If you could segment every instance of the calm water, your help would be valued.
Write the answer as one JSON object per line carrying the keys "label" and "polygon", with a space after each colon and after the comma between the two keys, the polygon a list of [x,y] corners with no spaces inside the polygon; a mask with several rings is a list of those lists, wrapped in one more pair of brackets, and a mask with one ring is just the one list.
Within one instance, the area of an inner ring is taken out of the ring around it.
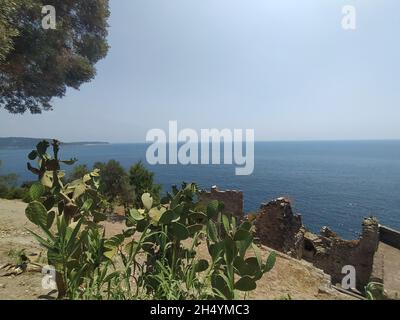
{"label": "calm water", "polygon": [[[280,196],[288,196],[293,202],[295,211],[302,214],[304,224],[313,231],[318,231],[323,225],[328,225],[345,238],[352,238],[358,235],[363,217],[373,215],[378,217],[382,223],[400,229],[400,141],[380,141],[366,142],[265,142],[255,143],[255,169],[253,175],[241,177],[235,176],[234,166],[184,166],[178,165],[148,166],[156,175],[156,181],[168,189],[171,185],[194,181],[204,188],[217,185],[222,189],[236,189],[243,190],[245,194],[245,210],[248,212],[257,210],[261,203]],[[78,157],[79,163],[91,165],[95,162],[116,159],[127,168],[132,164],[140,160],[145,163],[146,144],[113,144],[109,145],[63,147],[62,154],[63,158]],[[14,172],[18,174],[21,181],[32,179],[32,175],[26,170],[27,154],[29,150],[0,150],[0,158],[3,164],[0,174]]]}

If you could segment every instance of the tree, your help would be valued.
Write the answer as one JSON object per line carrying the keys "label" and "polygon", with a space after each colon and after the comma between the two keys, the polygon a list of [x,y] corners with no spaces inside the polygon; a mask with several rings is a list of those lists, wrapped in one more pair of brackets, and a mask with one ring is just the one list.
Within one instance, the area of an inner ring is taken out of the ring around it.
{"label": "tree", "polygon": [[107,197],[108,201],[113,202],[119,201],[120,202],[127,206],[129,202],[132,202],[134,195],[133,191],[129,184],[128,176],[125,170],[117,160],[111,160],[106,163],[98,162],[94,164],[94,168],[100,169],[100,186],[99,191]]}
{"label": "tree", "polygon": [[[8,174],[6,175],[0,175],[0,198],[8,198],[10,191],[10,190],[15,189],[16,185],[17,185],[18,177],[16,174]],[[0,169],[2,165],[2,162],[0,159]]]}
{"label": "tree", "polygon": [[133,189],[135,193],[134,205],[138,208],[142,206],[141,196],[145,193],[150,193],[156,203],[159,203],[160,197],[161,185],[155,184],[154,181],[154,173],[146,169],[144,165],[140,161],[131,167],[129,171],[129,182]]}
{"label": "tree", "polygon": [[10,17],[15,15],[17,8],[20,4],[20,0],[11,1],[0,0],[0,63],[4,61],[7,55],[13,47],[13,38],[19,34],[18,29],[12,25]]}
{"label": "tree", "polygon": [[81,179],[82,177],[90,172],[89,168],[85,164],[83,165],[78,165],[74,166],[70,173],[68,174],[67,179],[68,182],[71,182],[75,180]]}
{"label": "tree", "polygon": [[[12,113],[23,113],[27,111],[38,113],[52,108],[51,99],[55,97],[61,98],[65,95],[67,87],[78,89],[84,83],[93,79],[96,73],[94,64],[106,56],[108,49],[107,38],[107,19],[109,15],[108,0],[84,0],[80,1],[70,0],[0,0],[0,106]],[[43,15],[41,10],[45,4],[54,6],[56,10],[56,29],[43,29],[42,24]]]}

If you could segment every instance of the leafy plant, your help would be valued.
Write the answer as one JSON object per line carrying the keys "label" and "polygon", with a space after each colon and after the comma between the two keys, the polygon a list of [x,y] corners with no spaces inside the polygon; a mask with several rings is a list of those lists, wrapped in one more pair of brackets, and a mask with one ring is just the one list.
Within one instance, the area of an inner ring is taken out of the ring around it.
{"label": "leafy plant", "polygon": [[41,229],[45,236],[41,236],[34,232],[30,231],[41,245],[47,249],[47,255],[48,263],[54,266],[57,272],[56,279],[60,298],[67,296],[71,298],[76,297],[80,287],[85,281],[93,279],[95,274],[103,263],[111,259],[106,253],[113,249],[106,240],[99,224],[98,223],[105,220],[104,208],[107,203],[97,191],[99,185],[98,178],[99,174],[96,170],[64,186],[61,180],[63,173],[60,169],[60,163],[73,164],[75,160],[64,161],[58,160],[59,142],[54,140],[52,144],[53,150],[53,158],[47,152],[49,145],[46,141],[40,142],[37,146],[29,155],[30,160],[38,159],[39,168],[35,168],[28,164],[29,170],[38,175],[40,182],[32,185],[30,189],[30,196],[32,200],[26,208],[26,215],[29,220]]}
{"label": "leafy plant", "polygon": [[135,208],[142,208],[142,204],[141,197],[144,193],[148,193],[152,196],[154,203],[159,203],[160,197],[161,185],[155,184],[154,181],[154,173],[146,169],[142,162],[138,162],[131,167],[129,171],[129,182],[132,187],[134,192],[134,199],[133,203]]}
{"label": "leafy plant", "polygon": [[129,179],[127,174],[125,170],[118,161],[114,160],[110,160],[106,163],[98,162],[94,164],[94,168],[99,170],[100,174],[100,185],[99,190],[107,199],[111,203],[123,204],[126,207],[133,203],[134,192],[132,188],[129,184]]}
{"label": "leafy plant", "polygon": [[26,265],[29,260],[26,255],[25,253],[25,249],[11,249],[7,252],[7,256],[12,259],[15,264],[18,267],[22,267],[24,270],[26,267]]}
{"label": "leafy plant", "polygon": [[[0,175],[0,198],[13,199],[14,199],[14,195],[16,188],[18,177],[16,174],[8,174],[6,175]],[[0,159],[0,168],[1,170],[2,163]]]}
{"label": "leafy plant", "polygon": [[[153,206],[153,200],[149,193],[143,194],[142,199],[144,209],[132,209],[128,218],[127,224],[134,226],[139,232],[148,232],[147,240],[142,247],[147,254],[146,269],[150,276],[145,273],[141,279],[148,293],[154,294],[161,299],[171,298],[170,291],[162,289],[174,287],[175,296],[180,299],[196,297],[202,291],[201,297],[212,299],[236,299],[238,291],[247,292],[255,289],[257,281],[274,266],[276,257],[273,252],[264,263],[258,248],[253,242],[252,225],[248,220],[237,226],[236,219],[221,213],[223,205],[217,201],[211,201],[205,209],[198,201],[198,190],[196,184],[184,184],[181,190],[176,189],[163,200],[161,205]],[[198,250],[201,243],[200,239],[205,239],[210,257],[208,260],[198,259]],[[247,256],[250,247],[254,254],[253,258]],[[191,242],[189,246],[183,245],[184,241]],[[177,291],[183,294],[176,295]]]}
{"label": "leafy plant", "polygon": [[84,165],[78,165],[74,166],[67,176],[67,182],[71,182],[79,179],[85,175],[90,173],[91,172],[87,166],[88,165],[82,164]]}
{"label": "leafy plant", "polygon": [[365,288],[366,295],[368,300],[387,300],[388,298],[386,293],[384,289],[384,285],[382,283],[374,282],[369,282]]}

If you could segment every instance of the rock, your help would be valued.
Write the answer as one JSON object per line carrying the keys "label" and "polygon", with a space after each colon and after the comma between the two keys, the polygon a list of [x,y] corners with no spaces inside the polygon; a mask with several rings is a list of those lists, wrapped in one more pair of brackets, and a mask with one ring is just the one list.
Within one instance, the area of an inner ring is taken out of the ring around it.
{"label": "rock", "polygon": [[1,283],[0,284],[0,289],[2,289],[6,288],[6,285]]}
{"label": "rock", "polygon": [[350,288],[349,291],[354,293],[360,296],[363,296],[362,292],[361,292],[355,288]]}
{"label": "rock", "polygon": [[256,234],[261,243],[273,249],[290,255],[295,258],[301,258],[301,253],[303,248],[304,236],[305,231],[302,224],[301,216],[293,213],[290,202],[284,198],[280,198],[261,206],[255,221]]}
{"label": "rock", "polygon": [[335,293],[336,292],[332,289],[328,287],[322,286],[318,288],[318,293],[321,294],[326,294],[331,295]]}
{"label": "rock", "polygon": [[5,264],[0,265],[0,270],[3,269],[4,269],[10,265],[9,263],[5,263]]}
{"label": "rock", "polygon": [[205,204],[213,200],[217,200],[224,203],[223,213],[234,216],[240,219],[244,218],[244,209],[243,211],[244,203],[244,199],[243,192],[235,190],[230,190],[220,191],[217,186],[213,186],[212,191],[202,191],[200,194],[200,202]]}
{"label": "rock", "polygon": [[328,238],[336,238],[338,237],[337,234],[332,231],[329,227],[326,226],[322,227],[322,228],[320,232],[321,235]]}

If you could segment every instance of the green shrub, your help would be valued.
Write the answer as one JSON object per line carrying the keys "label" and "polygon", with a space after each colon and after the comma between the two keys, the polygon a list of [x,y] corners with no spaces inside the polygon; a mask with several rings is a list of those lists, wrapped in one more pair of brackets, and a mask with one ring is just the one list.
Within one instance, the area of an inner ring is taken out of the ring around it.
{"label": "green shrub", "polygon": [[388,297],[386,292],[382,283],[374,282],[369,282],[365,288],[365,290],[366,296],[368,300],[388,300]]}
{"label": "green shrub", "polygon": [[[8,174],[6,175],[0,175],[0,198],[9,199],[14,199],[14,193],[16,188],[18,177],[16,174]],[[0,167],[2,163],[0,160]]]}
{"label": "green shrub", "polygon": [[17,199],[25,199],[27,195],[28,193],[29,195],[29,191],[26,189],[15,187],[17,188],[12,188],[8,190],[7,200],[8,199],[12,200]]}
{"label": "green shrub", "polygon": [[154,183],[154,173],[147,170],[145,166],[140,162],[138,162],[131,167],[129,171],[129,184],[133,187],[134,195],[133,205],[137,208],[143,208],[142,204],[141,197],[144,193],[148,193],[152,196],[154,203],[159,203],[160,197],[161,185]]}
{"label": "green shrub", "polygon": [[106,163],[98,162],[94,164],[94,168],[99,170],[100,174],[100,185],[99,190],[105,197],[106,195],[108,201],[113,203],[122,204],[125,206],[129,206],[133,201],[133,190],[129,184],[128,176],[125,170],[117,160],[111,160]]}
{"label": "green shrub", "polygon": [[9,188],[15,187],[17,184],[18,176],[15,174],[6,174],[8,175],[4,175],[0,176],[0,185],[5,186]]}
{"label": "green shrub", "polygon": [[[15,187],[16,183],[12,183],[11,185],[8,183],[0,183],[0,198],[11,200],[16,200],[14,199],[22,200],[27,203],[31,201],[29,195],[29,188],[24,185],[26,184],[24,184],[20,187]],[[14,177],[17,177],[14,175],[9,175],[7,178],[1,177],[4,178],[3,182],[10,179],[8,177],[12,177],[11,180],[14,181]]]}
{"label": "green shrub", "polygon": [[74,166],[70,173],[68,175],[66,181],[68,182],[72,182],[81,178],[85,175],[89,173],[91,172],[87,166],[88,165],[77,165],[75,166]]}
{"label": "green shrub", "polygon": [[[155,184],[154,181],[154,174],[145,168],[141,162],[134,164],[127,173],[118,161],[112,159],[106,163],[100,162],[96,162],[93,167],[93,169],[100,169],[100,187],[99,191],[106,196],[109,202],[119,205],[124,205],[126,209],[129,207],[142,207],[141,196],[144,193],[150,193],[155,202],[159,203],[160,197],[161,185]],[[90,171],[87,165],[76,165],[68,175],[67,174],[66,182],[71,182],[80,178],[89,173]]]}
{"label": "green shrub", "polygon": [[[238,292],[247,292],[255,289],[257,281],[267,272],[271,270],[275,262],[275,253],[271,254],[267,260],[263,262],[258,248],[253,242],[252,224],[248,220],[238,225],[235,218],[221,213],[224,205],[217,201],[211,201],[206,208],[198,200],[198,187],[194,184],[184,184],[180,190],[176,189],[163,200],[163,204],[153,207],[153,200],[149,194],[143,194],[142,199],[144,209],[132,209],[128,218],[127,226],[134,225],[134,230],[148,234],[143,250],[147,253],[146,268],[151,272],[142,275],[146,293],[154,296],[158,299],[171,299],[171,290],[177,299],[236,299]],[[202,237],[208,246],[209,259],[205,260],[198,257],[198,252]],[[182,244],[187,239],[191,244],[188,248]],[[253,257],[248,256],[249,249],[253,251]],[[181,289],[177,291],[176,287]]]}
{"label": "green shrub", "polygon": [[26,217],[43,231],[44,236],[31,232],[40,244],[47,249],[47,259],[49,264],[56,268],[56,280],[60,298],[67,297],[71,299],[82,298],[82,287],[85,283],[90,282],[103,271],[107,269],[112,257],[108,253],[113,250],[113,246],[105,240],[104,236],[99,223],[107,218],[104,212],[107,202],[98,192],[99,184],[99,172],[96,170],[64,186],[61,179],[64,175],[60,168],[61,163],[68,164],[73,164],[75,160],[64,161],[58,160],[59,142],[54,140],[52,144],[53,150],[53,158],[47,152],[50,143],[42,141],[29,155],[30,160],[38,159],[39,168],[28,166],[31,172],[35,173],[41,181],[31,186],[29,192],[32,200],[26,209]]}
{"label": "green shrub", "polygon": [[9,190],[7,186],[1,185],[0,186],[0,198],[7,198],[8,194],[9,194]]}

